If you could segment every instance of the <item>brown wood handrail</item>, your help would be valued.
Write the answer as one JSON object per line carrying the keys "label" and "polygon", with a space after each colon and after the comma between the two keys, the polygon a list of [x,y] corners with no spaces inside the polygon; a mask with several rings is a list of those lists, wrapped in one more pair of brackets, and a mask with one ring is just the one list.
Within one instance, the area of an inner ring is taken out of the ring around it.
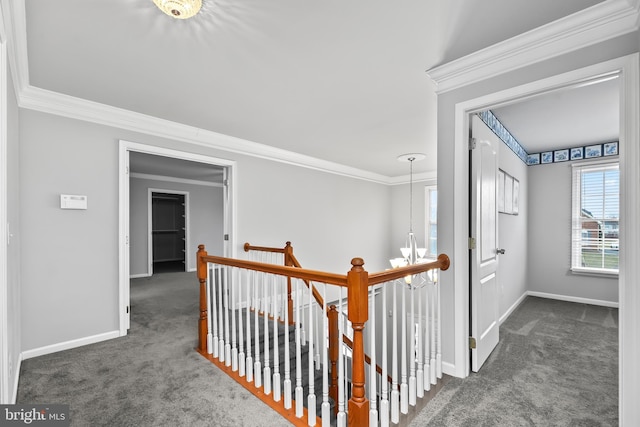
{"label": "brown wood handrail", "polygon": [[[444,254],[440,254],[435,261],[424,263],[410,265],[375,273],[368,274],[368,285],[371,286],[406,277],[406,276],[418,274],[434,269],[447,270],[450,265],[450,260],[448,256]],[[293,267],[307,271],[311,274],[304,277],[293,274],[289,274],[285,271],[280,272],[276,272],[259,268],[259,265],[267,265],[271,266],[272,264],[255,263],[253,270],[269,272],[276,274],[287,275],[305,280],[317,281],[336,285],[346,287],[346,276],[336,274],[304,269],[292,253],[289,254]],[[246,242],[244,246],[245,251],[254,250],[271,252],[286,253],[286,248],[274,248],[253,246]],[[314,290],[314,296],[322,307],[322,297]],[[332,277],[334,281],[328,281],[321,277],[326,275]],[[226,265],[232,265],[224,262],[217,262]],[[228,260],[228,258],[222,258],[214,257],[223,260]],[[238,267],[249,268],[238,265],[233,265]],[[290,247],[290,242],[287,242],[287,246]],[[318,273],[318,277],[313,275]],[[245,261],[250,263],[252,261]]]}
{"label": "brown wood handrail", "polygon": [[[274,248],[270,247],[254,246],[247,242],[244,245],[244,252],[248,252],[252,250],[257,251],[268,252],[281,253],[285,253],[286,249],[284,248]],[[286,242],[286,246],[290,246],[290,242]]]}
{"label": "brown wood handrail", "polygon": [[[207,262],[263,272],[290,277],[313,281],[321,282],[335,285],[345,287],[347,286],[347,276],[319,271],[294,267],[276,265],[245,260],[206,255],[207,256],[199,256],[200,262]],[[199,245],[200,249],[204,250],[204,245]]]}
{"label": "brown wood handrail", "polygon": [[371,286],[406,277],[407,276],[422,273],[434,269],[447,270],[451,264],[448,256],[444,254],[440,254],[435,262],[434,261],[427,263],[416,264],[402,267],[388,270],[381,272],[369,274],[369,286]]}
{"label": "brown wood handrail", "polygon": [[[353,342],[347,336],[343,334],[343,343],[347,345],[352,351],[353,349]],[[365,353],[365,362],[370,365],[371,365],[371,359],[369,355]],[[376,370],[378,374],[382,375],[382,369],[380,365],[376,364]],[[391,375],[387,375],[387,381],[390,383],[394,382],[393,381],[393,377],[392,379]]]}

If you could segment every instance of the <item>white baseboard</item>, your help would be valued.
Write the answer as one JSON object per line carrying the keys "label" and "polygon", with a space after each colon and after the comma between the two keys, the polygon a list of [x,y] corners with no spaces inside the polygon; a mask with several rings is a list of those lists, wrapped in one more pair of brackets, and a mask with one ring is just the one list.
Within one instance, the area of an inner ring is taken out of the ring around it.
{"label": "white baseboard", "polygon": [[442,372],[447,375],[454,377],[458,376],[457,375],[455,367],[455,365],[447,362],[442,362]]}
{"label": "white baseboard", "polygon": [[54,344],[34,349],[23,351],[21,355],[22,360],[26,360],[32,358],[44,355],[66,350],[115,338],[120,337],[120,332],[118,330],[68,341]]}
{"label": "white baseboard", "polygon": [[609,307],[615,308],[619,308],[619,303],[617,302],[608,301],[592,299],[570,296],[563,295],[532,291],[528,291],[527,295],[536,297],[559,300],[578,303]]}
{"label": "white baseboard", "polygon": [[138,274],[134,274],[130,275],[130,279],[142,278],[146,277],[150,277],[151,275],[152,274],[145,273],[142,273]]}
{"label": "white baseboard", "polygon": [[529,293],[527,291],[519,298],[516,301],[499,319],[499,325],[501,325],[521,303],[525,300]]}

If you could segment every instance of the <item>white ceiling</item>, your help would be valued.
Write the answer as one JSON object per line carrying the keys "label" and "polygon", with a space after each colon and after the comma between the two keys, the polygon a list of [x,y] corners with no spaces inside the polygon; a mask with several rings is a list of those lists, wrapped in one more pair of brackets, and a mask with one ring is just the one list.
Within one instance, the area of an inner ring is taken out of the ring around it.
{"label": "white ceiling", "polygon": [[[405,0],[401,2],[366,0],[305,2],[297,0],[204,0],[201,13],[188,21],[175,20],[161,13],[150,0],[16,0],[12,7],[25,7],[29,85],[201,128],[391,177],[407,174],[407,164],[395,161],[398,155],[410,152],[427,152],[427,159],[415,165],[415,172],[436,171],[436,99],[434,84],[424,71],[602,2],[598,0]],[[618,126],[610,127],[613,97],[610,84],[603,85],[598,92],[594,87],[554,94],[550,103],[544,103],[542,98],[498,109],[496,113],[526,149],[536,151],[559,144],[561,148],[578,143],[573,139],[554,139],[561,135],[577,137],[579,132],[612,140]],[[537,111],[560,119],[552,125],[545,118],[534,118]],[[571,120],[570,131],[562,129]]]}

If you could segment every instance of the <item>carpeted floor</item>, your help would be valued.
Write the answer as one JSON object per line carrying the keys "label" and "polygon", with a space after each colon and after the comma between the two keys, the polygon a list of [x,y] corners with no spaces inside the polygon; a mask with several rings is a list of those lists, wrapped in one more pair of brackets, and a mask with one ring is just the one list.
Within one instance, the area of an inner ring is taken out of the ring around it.
{"label": "carpeted floor", "polygon": [[198,283],[195,273],[167,273],[131,281],[131,327],[129,336],[23,361],[18,392],[18,403],[58,403],[70,405],[72,425],[81,427],[116,426],[120,427],[173,426],[284,426],[291,425],[195,351],[197,331],[198,307]]}
{"label": "carpeted floor", "polygon": [[453,378],[414,420],[412,426],[580,426],[618,426],[618,309],[528,297],[500,327],[500,342],[482,369],[464,380]]}
{"label": "carpeted floor", "polygon": [[[289,423],[195,352],[198,309],[198,286],[195,273],[168,273],[131,281],[131,328],[129,336],[27,360],[22,363],[17,403],[70,404],[72,426],[285,426]],[[501,341],[481,372],[463,380],[453,378],[413,421],[410,426],[595,426],[617,425],[618,370],[617,310],[529,297],[501,327]]]}

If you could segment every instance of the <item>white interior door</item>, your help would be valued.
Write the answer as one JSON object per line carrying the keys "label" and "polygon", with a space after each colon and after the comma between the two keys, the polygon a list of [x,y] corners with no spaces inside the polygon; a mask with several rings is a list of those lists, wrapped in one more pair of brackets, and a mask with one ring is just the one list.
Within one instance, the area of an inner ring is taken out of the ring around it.
{"label": "white interior door", "polygon": [[498,228],[497,197],[498,151],[498,140],[491,130],[474,114],[471,119],[472,127],[473,148],[470,153],[471,163],[470,185],[471,195],[470,213],[471,217],[471,243],[470,247],[471,267],[470,291],[471,323],[471,341],[475,341],[475,345],[471,345],[471,370],[477,372],[489,356],[499,341],[499,292],[497,272],[498,260],[497,232]]}

